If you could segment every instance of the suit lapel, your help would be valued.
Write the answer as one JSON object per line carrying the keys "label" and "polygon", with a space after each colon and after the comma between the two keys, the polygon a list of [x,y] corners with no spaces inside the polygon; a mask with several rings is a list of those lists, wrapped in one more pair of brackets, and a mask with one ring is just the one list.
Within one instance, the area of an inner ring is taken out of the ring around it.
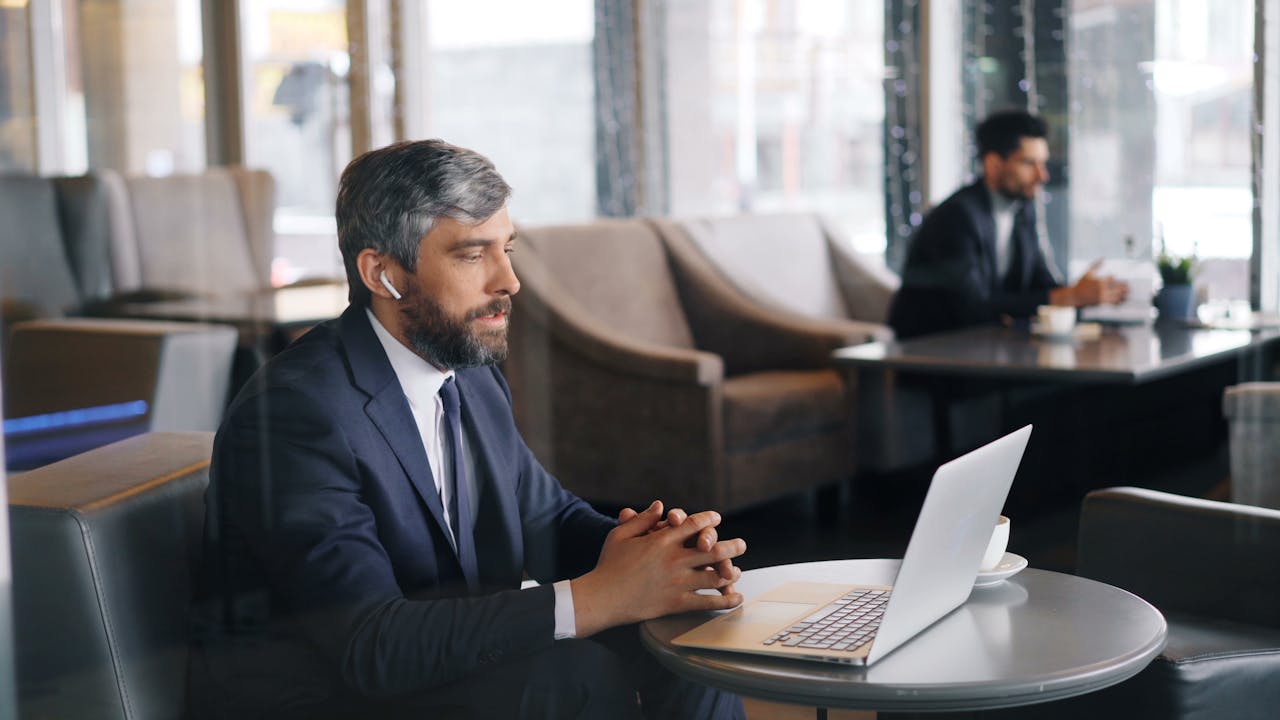
{"label": "suit lapel", "polygon": [[421,437],[402,389],[363,308],[352,305],[344,312],[340,321],[340,334],[350,365],[355,385],[371,397],[364,408],[366,414],[388,443],[415,490],[444,537],[448,539],[455,553],[439,494],[436,489]]}
{"label": "suit lapel", "polygon": [[1000,281],[996,260],[996,227],[992,200],[984,182],[980,180],[974,185],[982,211],[977,218],[984,262],[986,266],[987,275],[993,290],[999,289]]}

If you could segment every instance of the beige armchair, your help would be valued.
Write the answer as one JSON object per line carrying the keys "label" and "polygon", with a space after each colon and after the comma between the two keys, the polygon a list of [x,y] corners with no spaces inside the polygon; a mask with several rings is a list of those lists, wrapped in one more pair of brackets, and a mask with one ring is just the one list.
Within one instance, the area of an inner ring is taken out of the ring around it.
{"label": "beige armchair", "polygon": [[890,301],[900,282],[894,272],[859,257],[849,241],[832,228],[830,223],[814,213],[774,213],[686,219],[672,224],[741,292],[759,302],[768,303],[806,317],[875,323],[875,339],[891,339],[894,333],[885,325]]}
{"label": "beige armchair", "polygon": [[854,328],[833,329],[748,303],[703,268],[676,265],[657,225],[642,219],[604,220],[584,225],[521,229],[522,246],[513,258],[522,286],[512,318],[512,353],[506,367],[522,432],[539,459],[576,493],[600,503],[639,506],[657,498],[689,508],[737,509],[778,497],[843,481],[851,475],[854,458],[847,391],[839,375],[827,367],[831,349],[867,339],[865,331]]}
{"label": "beige armchair", "polygon": [[[718,276],[753,303],[824,323],[833,330],[851,325],[862,329],[877,341],[893,340],[893,331],[885,324],[889,306],[900,280],[890,270],[858,256],[851,243],[826,220],[814,213],[766,213],[685,219],[663,224],[671,246],[685,249],[677,257],[699,258]],[[943,460],[979,445],[1000,434],[997,426],[998,398],[983,396],[950,401],[936,408],[928,388],[879,373],[863,373],[856,379],[860,407],[857,434],[859,471],[890,472]],[[948,413],[953,442],[951,448],[939,448],[933,429],[936,413]]]}

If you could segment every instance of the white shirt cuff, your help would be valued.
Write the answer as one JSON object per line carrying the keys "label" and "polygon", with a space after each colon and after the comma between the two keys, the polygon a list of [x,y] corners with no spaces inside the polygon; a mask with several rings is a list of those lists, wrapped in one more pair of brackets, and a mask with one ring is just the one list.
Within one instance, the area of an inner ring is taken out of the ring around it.
{"label": "white shirt cuff", "polygon": [[576,638],[576,628],[575,611],[570,582],[569,580],[562,580],[553,584],[554,596],[554,640]]}

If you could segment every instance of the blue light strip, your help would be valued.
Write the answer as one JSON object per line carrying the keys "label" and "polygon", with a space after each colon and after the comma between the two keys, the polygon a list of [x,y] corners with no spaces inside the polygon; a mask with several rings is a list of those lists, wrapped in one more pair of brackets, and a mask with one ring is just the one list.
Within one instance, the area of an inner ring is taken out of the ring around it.
{"label": "blue light strip", "polygon": [[139,400],[127,402],[9,419],[3,422],[4,434],[16,436],[33,433],[65,429],[141,417],[147,413],[149,404],[145,401]]}

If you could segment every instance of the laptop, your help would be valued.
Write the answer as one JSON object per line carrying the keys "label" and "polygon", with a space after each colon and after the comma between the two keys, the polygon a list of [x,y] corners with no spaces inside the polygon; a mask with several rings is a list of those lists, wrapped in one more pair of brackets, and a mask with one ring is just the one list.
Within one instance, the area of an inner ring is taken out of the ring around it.
{"label": "laptop", "polygon": [[787,582],[675,638],[672,642],[678,646],[777,656],[866,666],[879,660],[964,603],[973,587],[983,557],[1033,428],[1029,425],[939,467],[934,475],[893,586],[846,585],[811,582]]}

